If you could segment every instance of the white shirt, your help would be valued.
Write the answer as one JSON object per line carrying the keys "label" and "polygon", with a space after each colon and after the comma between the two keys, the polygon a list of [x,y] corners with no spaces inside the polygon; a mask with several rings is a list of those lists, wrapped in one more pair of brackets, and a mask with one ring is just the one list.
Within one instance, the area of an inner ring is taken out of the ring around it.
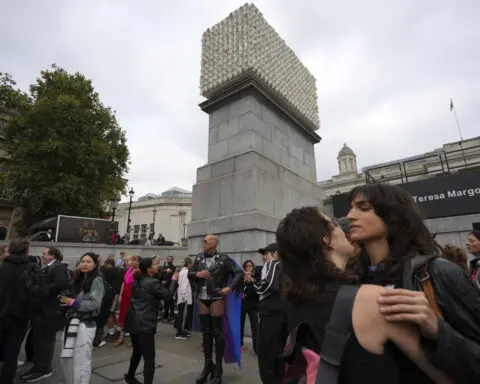
{"label": "white shirt", "polygon": [[177,304],[186,303],[190,306],[192,303],[192,292],[190,282],[188,276],[189,268],[183,267],[179,273],[178,283],[179,285],[177,292]]}

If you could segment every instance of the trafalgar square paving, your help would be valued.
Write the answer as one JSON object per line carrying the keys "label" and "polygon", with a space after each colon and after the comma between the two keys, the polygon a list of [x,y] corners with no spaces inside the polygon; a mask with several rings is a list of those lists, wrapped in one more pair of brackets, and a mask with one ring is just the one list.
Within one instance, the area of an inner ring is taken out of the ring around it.
{"label": "trafalgar square paving", "polygon": [[[203,369],[203,355],[201,345],[201,334],[194,332],[189,340],[174,340],[175,331],[171,323],[158,323],[156,339],[156,367],[154,383],[184,384],[195,383],[195,379]],[[90,383],[95,384],[118,383],[123,382],[123,378],[128,369],[132,349],[127,346],[130,338],[125,338],[126,344],[114,348],[112,341],[101,347],[94,348],[92,359],[92,377]],[[224,371],[223,382],[227,383],[244,384],[242,383],[254,384],[261,383],[258,372],[257,357],[253,352],[251,338],[245,338],[245,347],[242,356],[242,370],[235,364],[224,364]],[[53,375],[49,378],[39,381],[39,383],[51,384],[64,383],[60,362],[60,333],[52,363],[53,367]],[[137,371],[137,379],[143,382],[143,360]],[[19,375],[32,365],[26,364],[18,369]],[[23,347],[19,359],[23,361],[25,357]],[[16,384],[22,383],[17,374]]]}

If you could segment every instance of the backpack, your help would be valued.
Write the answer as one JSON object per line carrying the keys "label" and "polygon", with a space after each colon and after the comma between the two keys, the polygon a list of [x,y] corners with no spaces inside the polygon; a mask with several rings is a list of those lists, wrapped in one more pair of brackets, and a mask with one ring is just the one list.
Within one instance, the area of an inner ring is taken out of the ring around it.
{"label": "backpack", "polygon": [[285,370],[283,384],[337,384],[338,380],[340,365],[345,347],[351,335],[352,329],[352,309],[359,286],[347,285],[342,285],[338,291],[330,318],[325,330],[324,338],[321,348],[318,344],[314,329],[308,324],[304,322],[298,323],[288,337],[284,348]]}
{"label": "backpack", "polygon": [[17,285],[15,291],[15,302],[12,303],[13,313],[18,317],[24,319],[30,319],[36,313],[40,312],[45,301],[48,295],[48,288],[46,287],[45,276],[40,267],[33,263],[29,263],[27,267],[20,275],[17,281]]}
{"label": "backpack", "polygon": [[438,257],[434,255],[427,256],[423,255],[417,255],[411,259],[404,269],[403,284],[405,289],[418,290],[423,291],[433,311],[435,312],[436,316],[443,320],[444,318],[443,314],[438,304],[434,288],[432,283],[431,272],[431,265]]}
{"label": "backpack", "polygon": [[104,289],[104,294],[101,305],[100,310],[97,315],[95,319],[99,327],[104,327],[109,316],[111,312],[111,308],[116,294],[113,288],[106,280],[102,275],[101,277],[103,281]]}

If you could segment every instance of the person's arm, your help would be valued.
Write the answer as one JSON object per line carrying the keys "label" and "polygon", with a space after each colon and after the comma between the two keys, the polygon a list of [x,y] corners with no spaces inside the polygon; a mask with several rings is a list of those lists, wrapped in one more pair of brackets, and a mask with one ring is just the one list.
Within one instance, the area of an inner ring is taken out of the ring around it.
{"label": "person's arm", "polygon": [[210,273],[208,271],[204,270],[205,271],[200,271],[200,267],[198,255],[195,259],[191,269],[190,268],[188,276],[191,281],[195,281],[198,279],[204,278],[208,278],[210,277]]}
{"label": "person's arm", "polygon": [[371,285],[364,285],[359,290],[353,307],[352,318],[353,328],[358,341],[363,348],[372,353],[379,354],[383,354],[385,342],[390,341],[397,345],[401,351],[437,384],[453,384],[457,381],[452,381],[444,372],[435,367],[432,363],[428,361],[420,343],[421,335],[417,327],[411,324],[403,323],[394,323],[387,321],[378,308],[377,302],[381,292],[384,288]]}
{"label": "person's arm", "polygon": [[75,310],[82,312],[97,312],[100,310],[103,298],[105,291],[103,281],[101,277],[96,277],[93,282],[89,292],[86,294],[82,300],[75,300],[71,306]]}
{"label": "person's arm", "polygon": [[259,295],[267,294],[267,293],[276,289],[276,280],[278,279],[279,269],[279,262],[268,261],[266,268],[266,274],[265,278],[254,284],[253,286],[256,291]]}
{"label": "person's arm", "polygon": [[172,294],[170,290],[165,288],[159,280],[155,279],[155,281],[152,286],[152,294],[156,299],[161,300],[166,300],[170,299],[173,294]]}
{"label": "person's arm", "polygon": [[388,321],[395,322],[409,322],[418,326],[423,336],[422,345],[430,361],[456,379],[458,384],[480,383],[480,367],[478,363],[480,359],[480,294],[461,268],[443,259],[438,259],[433,266],[433,280],[436,298],[448,323],[437,318],[423,292],[416,292],[402,289],[388,290],[383,291],[380,306]]}
{"label": "person's arm", "polygon": [[229,289],[234,290],[242,286],[243,282],[244,275],[244,271],[238,266],[234,260],[229,257],[229,260],[231,268],[232,279]]}

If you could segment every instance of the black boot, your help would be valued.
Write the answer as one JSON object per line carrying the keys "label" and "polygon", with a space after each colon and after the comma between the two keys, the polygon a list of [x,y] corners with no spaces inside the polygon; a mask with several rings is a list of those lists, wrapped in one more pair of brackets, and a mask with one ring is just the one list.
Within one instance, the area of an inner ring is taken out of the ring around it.
{"label": "black boot", "polygon": [[212,329],[212,333],[215,340],[215,359],[216,363],[213,378],[212,384],[222,384],[223,368],[223,363],[225,347],[225,343],[223,329],[223,317],[211,316],[210,320]]}
{"label": "black boot", "polygon": [[214,369],[215,367],[213,363],[213,338],[211,333],[210,322],[210,315],[206,314],[207,315],[200,315],[200,321],[202,330],[203,340],[203,350],[205,359],[204,368],[201,374],[197,377],[196,382],[198,384],[205,384],[210,376],[213,375]]}

